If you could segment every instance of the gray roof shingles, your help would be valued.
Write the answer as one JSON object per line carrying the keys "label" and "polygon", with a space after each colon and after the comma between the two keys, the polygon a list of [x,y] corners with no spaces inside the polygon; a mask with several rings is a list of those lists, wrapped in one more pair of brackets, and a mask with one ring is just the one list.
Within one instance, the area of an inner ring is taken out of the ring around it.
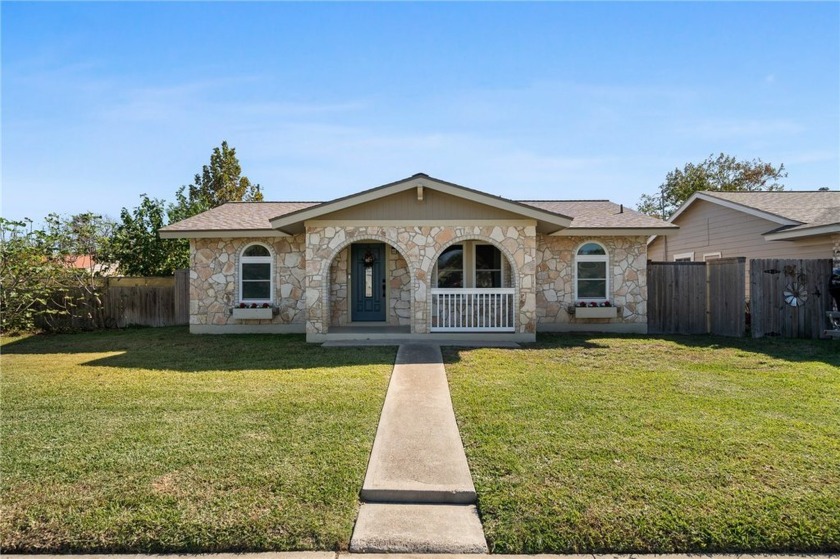
{"label": "gray roof shingles", "polygon": [[[277,217],[321,204],[323,202],[236,202],[225,204],[184,220],[168,225],[160,230],[171,232],[226,231],[259,231],[271,230],[270,220]],[[573,217],[570,228],[643,228],[676,229],[676,226],[605,200],[582,200],[574,201],[528,200],[520,203],[550,212]]]}
{"label": "gray roof shingles", "polygon": [[[834,190],[827,191],[793,191],[753,192],[704,192],[704,194],[758,210],[801,223],[795,228],[803,228],[840,223],[840,191]],[[786,229],[791,231],[794,226]]]}

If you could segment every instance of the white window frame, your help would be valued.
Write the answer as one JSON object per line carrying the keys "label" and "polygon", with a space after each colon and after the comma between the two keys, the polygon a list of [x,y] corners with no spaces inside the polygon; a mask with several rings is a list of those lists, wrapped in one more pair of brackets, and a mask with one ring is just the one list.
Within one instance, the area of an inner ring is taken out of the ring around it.
{"label": "white window frame", "polygon": [[[273,303],[275,295],[275,268],[273,252],[269,246],[263,243],[255,242],[257,243],[250,243],[241,249],[239,256],[239,260],[237,268],[238,276],[237,281],[240,299],[239,302],[246,303]],[[268,263],[270,267],[269,279],[270,283],[270,297],[267,299],[248,299],[244,298],[243,282],[243,264],[261,264]],[[260,246],[264,248],[269,252],[269,256],[245,256],[245,251],[254,246]]]}
{"label": "white window frame", "polygon": [[694,252],[687,252],[683,253],[673,254],[673,261],[678,262],[683,261],[694,262]]}
{"label": "white window frame", "polygon": [[[610,300],[611,289],[610,270],[610,254],[608,249],[603,243],[593,240],[589,240],[578,245],[574,252],[573,268],[574,272],[574,300],[588,302],[601,302]],[[579,297],[578,262],[604,262],[606,279],[605,288],[605,297],[601,298],[585,297]],[[605,255],[579,255],[579,250],[588,244],[595,244],[601,247],[604,251]]]}
{"label": "white window frame", "polygon": [[714,252],[710,253],[704,253],[703,256],[703,261],[705,262],[709,260],[718,259],[722,258],[722,253],[720,252]]}

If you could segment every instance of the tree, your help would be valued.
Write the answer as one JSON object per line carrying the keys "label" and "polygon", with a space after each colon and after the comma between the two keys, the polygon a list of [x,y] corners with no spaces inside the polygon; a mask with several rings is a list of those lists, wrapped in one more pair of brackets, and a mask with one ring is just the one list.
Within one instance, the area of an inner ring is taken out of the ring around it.
{"label": "tree", "polygon": [[[0,219],[0,328],[4,332],[31,330],[38,326],[54,330],[99,325],[101,304],[101,283],[94,262],[102,263],[113,224],[110,220],[88,213],[64,218],[56,214],[47,215],[44,228],[36,229],[26,223]],[[86,266],[80,267],[76,264],[81,256],[91,256]]]}
{"label": "tree", "polygon": [[262,201],[263,197],[258,184],[252,184],[247,176],[241,176],[241,167],[236,155],[236,148],[229,148],[227,142],[223,141],[220,148],[214,148],[211,156],[209,165],[204,165],[200,174],[196,174],[192,185],[181,187],[176,195],[177,200],[175,206],[174,213],[179,220],[232,201]]}
{"label": "tree", "polygon": [[681,171],[678,167],[667,174],[665,181],[661,186],[658,193],[652,195],[644,194],[636,208],[641,212],[664,219],[669,217],[696,191],[774,191],[783,190],[785,186],[778,181],[788,176],[783,164],[777,167],[758,159],[737,161],[735,157],[721,153],[718,157],[711,155],[699,164],[687,163]]}
{"label": "tree", "polygon": [[43,232],[27,231],[27,222],[6,220],[0,216],[0,328],[4,333],[33,330],[36,317],[40,309],[44,308],[56,282],[58,270],[46,256],[40,237]]}
{"label": "tree", "polygon": [[121,210],[120,220],[111,239],[109,255],[111,259],[117,262],[121,273],[130,276],[171,276],[175,270],[188,267],[188,241],[181,239],[161,239],[158,230],[168,224],[169,213],[164,200],[152,198],[142,193],[140,205],[129,211],[126,207]]}
{"label": "tree", "polygon": [[263,197],[258,184],[252,184],[248,178],[241,176],[241,167],[235,153],[235,148],[230,148],[224,140],[220,147],[214,148],[208,165],[203,165],[201,174],[196,174],[192,185],[185,185],[177,190],[175,202],[167,205],[163,200],[141,195],[141,204],[132,210],[122,209],[120,222],[115,231],[111,245],[111,259],[118,261],[121,274],[141,276],[171,275],[176,269],[189,267],[189,242],[183,239],[161,239],[156,231],[168,224],[185,219],[230,201],[261,201]]}

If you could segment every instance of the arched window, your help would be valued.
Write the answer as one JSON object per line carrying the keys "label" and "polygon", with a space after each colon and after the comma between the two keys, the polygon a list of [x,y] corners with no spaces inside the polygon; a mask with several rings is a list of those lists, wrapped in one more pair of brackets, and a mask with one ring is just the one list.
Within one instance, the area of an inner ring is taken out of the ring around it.
{"label": "arched window", "polygon": [[577,250],[575,258],[575,300],[600,301],[608,299],[609,290],[608,257],[607,251],[601,244],[594,242],[587,242]]}
{"label": "arched window", "polygon": [[273,291],[273,260],[267,247],[260,244],[251,244],[244,249],[240,258],[239,267],[239,289],[241,302],[271,302]]}
{"label": "arched window", "polygon": [[477,241],[464,241],[463,243],[451,245],[440,254],[435,268],[436,286],[440,288],[499,288],[504,285],[505,277],[505,268],[501,251],[496,246]]}

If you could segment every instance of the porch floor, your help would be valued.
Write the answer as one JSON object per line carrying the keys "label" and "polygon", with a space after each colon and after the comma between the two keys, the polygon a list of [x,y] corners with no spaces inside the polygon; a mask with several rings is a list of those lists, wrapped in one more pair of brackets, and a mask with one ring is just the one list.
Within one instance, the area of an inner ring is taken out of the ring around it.
{"label": "porch floor", "polygon": [[477,347],[500,347],[515,348],[520,347],[517,342],[524,341],[514,335],[503,333],[449,333],[411,334],[409,326],[368,325],[360,326],[354,326],[331,327],[329,332],[322,337],[323,345],[328,347],[345,346],[376,345],[399,345],[409,343],[422,343],[434,345],[450,345]]}

